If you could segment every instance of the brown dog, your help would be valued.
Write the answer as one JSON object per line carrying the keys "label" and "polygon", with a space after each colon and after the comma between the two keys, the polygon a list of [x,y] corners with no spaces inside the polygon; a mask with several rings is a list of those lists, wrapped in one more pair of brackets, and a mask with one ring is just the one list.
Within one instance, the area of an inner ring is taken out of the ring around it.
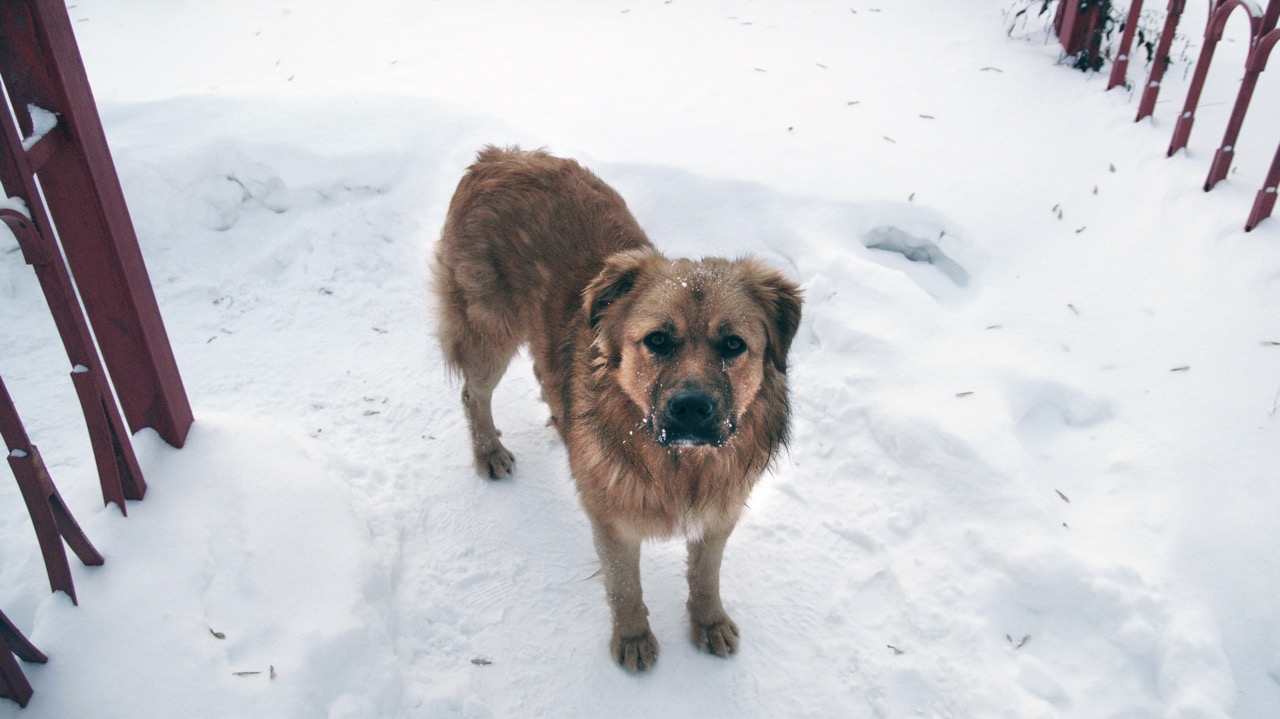
{"label": "brown dog", "polygon": [[737,652],[739,631],[721,605],[719,573],[723,549],[755,482],[787,439],[789,410],[786,374],[788,350],[801,317],[801,297],[795,284],[756,260],[671,260],[656,252],[616,191],[575,162],[536,152],[487,147],[463,177],[453,197],[436,254],[434,286],[438,296],[439,336],[447,362],[465,379],[462,395],[478,470],[497,480],[512,472],[515,457],[501,444],[491,411],[491,394],[520,344],[529,345],[544,398],[567,449],[572,472],[592,527],[613,618],[612,654],[629,671],[651,668],[659,652],[642,598],[639,565],[641,540],[683,534],[688,542],[689,610],[694,644],[721,657]]}

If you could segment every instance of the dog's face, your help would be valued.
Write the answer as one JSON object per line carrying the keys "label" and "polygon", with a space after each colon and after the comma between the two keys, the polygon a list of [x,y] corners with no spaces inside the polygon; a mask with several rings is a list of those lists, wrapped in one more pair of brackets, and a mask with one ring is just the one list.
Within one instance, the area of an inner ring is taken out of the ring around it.
{"label": "dog's face", "polygon": [[642,412],[645,427],[658,445],[673,447],[721,447],[731,440],[743,415],[749,411],[768,373],[785,373],[787,353],[799,323],[801,302],[798,288],[778,272],[755,260],[670,260],[651,250],[634,250],[612,256],[599,276],[584,290],[584,306],[600,354],[595,371],[612,372],[618,384]]}

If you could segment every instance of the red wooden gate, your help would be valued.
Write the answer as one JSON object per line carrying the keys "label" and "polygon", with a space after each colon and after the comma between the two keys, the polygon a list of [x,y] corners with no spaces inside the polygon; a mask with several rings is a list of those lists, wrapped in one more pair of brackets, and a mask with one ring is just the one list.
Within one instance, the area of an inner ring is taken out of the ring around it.
{"label": "red wooden gate", "polygon": [[[71,377],[87,424],[105,504],[115,504],[126,514],[126,499],[141,499],[147,489],[131,443],[131,433],[151,426],[172,446],[183,445],[193,419],[105,138],[64,3],[59,0],[0,0],[0,201],[0,220],[16,238],[25,260],[34,269],[70,361]],[[102,564],[102,558],[83,534],[54,486],[34,445],[30,442],[6,389],[0,380],[0,430],[37,535],[52,589],[76,597],[62,541],[86,564]],[[12,654],[31,662],[45,658],[0,612],[0,693],[25,706],[32,692]],[[52,128],[36,120],[52,118]]]}

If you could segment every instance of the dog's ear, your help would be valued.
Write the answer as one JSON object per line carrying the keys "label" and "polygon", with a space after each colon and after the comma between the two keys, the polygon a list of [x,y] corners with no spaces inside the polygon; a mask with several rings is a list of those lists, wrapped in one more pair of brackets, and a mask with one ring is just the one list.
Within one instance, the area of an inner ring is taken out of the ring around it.
{"label": "dog's ear", "polygon": [[603,269],[583,291],[583,310],[590,328],[595,329],[606,313],[609,307],[627,294],[634,286],[637,278],[647,265],[660,256],[650,248],[638,248],[617,253],[606,259]]}
{"label": "dog's ear", "polygon": [[801,321],[802,292],[798,286],[779,272],[755,259],[746,261],[746,278],[758,301],[765,310],[768,345],[765,358],[772,363],[780,373],[786,374],[789,349]]}

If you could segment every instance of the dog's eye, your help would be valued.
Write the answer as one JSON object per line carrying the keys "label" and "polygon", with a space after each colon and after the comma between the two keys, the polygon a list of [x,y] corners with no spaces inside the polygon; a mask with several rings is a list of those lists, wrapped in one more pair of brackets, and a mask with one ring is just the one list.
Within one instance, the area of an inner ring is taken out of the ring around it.
{"label": "dog's eye", "polygon": [[734,357],[745,351],[746,347],[745,341],[738,336],[730,335],[722,340],[721,345],[721,352],[724,357]]}
{"label": "dog's eye", "polygon": [[673,339],[667,332],[661,331],[653,331],[644,338],[644,345],[652,352],[659,355],[666,355],[670,353],[674,350],[674,344]]}

